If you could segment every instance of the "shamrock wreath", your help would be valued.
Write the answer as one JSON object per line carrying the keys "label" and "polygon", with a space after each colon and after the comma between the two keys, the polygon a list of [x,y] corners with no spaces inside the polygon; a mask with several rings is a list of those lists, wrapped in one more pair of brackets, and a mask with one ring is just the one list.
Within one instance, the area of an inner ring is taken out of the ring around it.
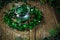
{"label": "shamrock wreath", "polygon": [[7,24],[11,27],[18,30],[26,30],[33,29],[40,21],[41,23],[42,17],[42,13],[39,9],[34,6],[32,7],[31,5],[23,4],[21,5],[15,6],[5,12],[3,13],[5,13],[4,18],[4,22]]}

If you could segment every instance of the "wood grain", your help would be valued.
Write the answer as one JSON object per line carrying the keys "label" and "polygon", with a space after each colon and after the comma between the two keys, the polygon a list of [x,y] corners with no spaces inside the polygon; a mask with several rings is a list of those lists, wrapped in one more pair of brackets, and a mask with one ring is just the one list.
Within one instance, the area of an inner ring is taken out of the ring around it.
{"label": "wood grain", "polygon": [[[43,12],[43,18],[44,16],[43,20],[45,20],[41,22],[43,23],[38,24],[34,29],[27,31],[19,31],[15,29],[10,28],[10,27],[3,22],[3,18],[4,14],[3,12],[9,9],[10,8],[12,8],[10,7],[14,4],[13,3],[6,6],[1,10],[0,15],[0,27],[1,27],[3,31],[3,35],[2,40],[15,40],[16,37],[20,37],[20,35],[23,39],[26,38],[29,40],[42,40],[42,38],[50,36],[49,35],[48,30],[56,28],[56,24],[57,24],[56,18],[54,13],[53,8],[52,8],[48,5],[42,5],[38,2],[34,2],[30,1],[32,2],[29,1],[27,2],[33,6],[36,6],[38,8]],[[32,23],[32,25],[33,25],[33,24]]]}

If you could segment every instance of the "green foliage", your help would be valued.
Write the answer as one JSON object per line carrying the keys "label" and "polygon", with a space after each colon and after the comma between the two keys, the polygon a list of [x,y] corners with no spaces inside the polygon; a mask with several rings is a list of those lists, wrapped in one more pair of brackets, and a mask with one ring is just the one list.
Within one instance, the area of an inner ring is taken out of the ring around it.
{"label": "green foliage", "polygon": [[51,36],[55,36],[56,35],[58,31],[56,29],[53,29],[49,30],[49,32]]}
{"label": "green foliage", "polygon": [[40,0],[40,3],[43,4],[48,1],[46,0]]}
{"label": "green foliage", "polygon": [[40,2],[41,4],[50,3],[54,1],[55,0],[40,0]]}
{"label": "green foliage", "polygon": [[58,25],[56,29],[53,29],[49,30],[50,36],[48,37],[43,38],[43,40],[49,40],[53,39],[56,40],[60,40],[60,23],[58,23]]}

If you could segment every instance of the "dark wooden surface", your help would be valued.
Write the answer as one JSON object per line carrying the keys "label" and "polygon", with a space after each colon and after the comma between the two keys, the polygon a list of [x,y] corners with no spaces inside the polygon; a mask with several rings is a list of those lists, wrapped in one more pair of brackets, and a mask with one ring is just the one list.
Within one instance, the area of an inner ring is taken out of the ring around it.
{"label": "dark wooden surface", "polygon": [[[9,27],[3,22],[3,18],[4,14],[3,12],[10,8],[12,8],[10,7],[14,4],[13,3],[6,6],[1,10],[0,15],[0,27],[3,31],[3,33],[2,40],[15,40],[16,37],[20,37],[20,35],[23,39],[27,38],[29,40],[41,40],[45,37],[48,37],[49,35],[48,30],[56,28],[57,21],[56,20],[56,19],[53,8],[48,5],[40,5],[40,3],[36,2],[27,2],[33,6],[35,6],[39,8],[43,13],[44,21],[38,25],[33,29],[29,31],[23,31],[25,32],[19,31],[18,31],[15,29],[13,29]],[[33,24],[32,23],[32,25],[33,25]]]}

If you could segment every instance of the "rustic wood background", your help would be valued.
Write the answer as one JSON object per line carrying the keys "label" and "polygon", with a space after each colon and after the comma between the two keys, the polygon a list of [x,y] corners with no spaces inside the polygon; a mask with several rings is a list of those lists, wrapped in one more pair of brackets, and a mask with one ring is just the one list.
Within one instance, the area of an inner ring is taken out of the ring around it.
{"label": "rustic wood background", "polygon": [[[9,9],[10,8],[11,8],[14,3],[15,2],[8,4],[10,5],[4,6],[5,7],[1,10],[0,11],[0,27],[2,30],[1,29],[2,33],[1,40],[15,40],[17,36],[18,37],[22,37],[23,39],[24,40],[26,38],[29,40],[41,40],[45,37],[48,37],[49,35],[48,30],[56,28],[57,21],[56,20],[55,13],[52,7],[51,8],[48,4],[42,5],[38,2],[35,2],[29,1],[27,2],[33,6],[35,6],[40,9],[43,13],[43,18],[44,16],[42,23],[41,23],[38,25],[33,29],[29,31],[19,31],[15,29],[10,28],[10,27],[3,22],[3,18],[4,14],[3,12]],[[21,4],[23,2],[18,2]],[[33,24],[32,23],[32,25],[33,25]]]}

